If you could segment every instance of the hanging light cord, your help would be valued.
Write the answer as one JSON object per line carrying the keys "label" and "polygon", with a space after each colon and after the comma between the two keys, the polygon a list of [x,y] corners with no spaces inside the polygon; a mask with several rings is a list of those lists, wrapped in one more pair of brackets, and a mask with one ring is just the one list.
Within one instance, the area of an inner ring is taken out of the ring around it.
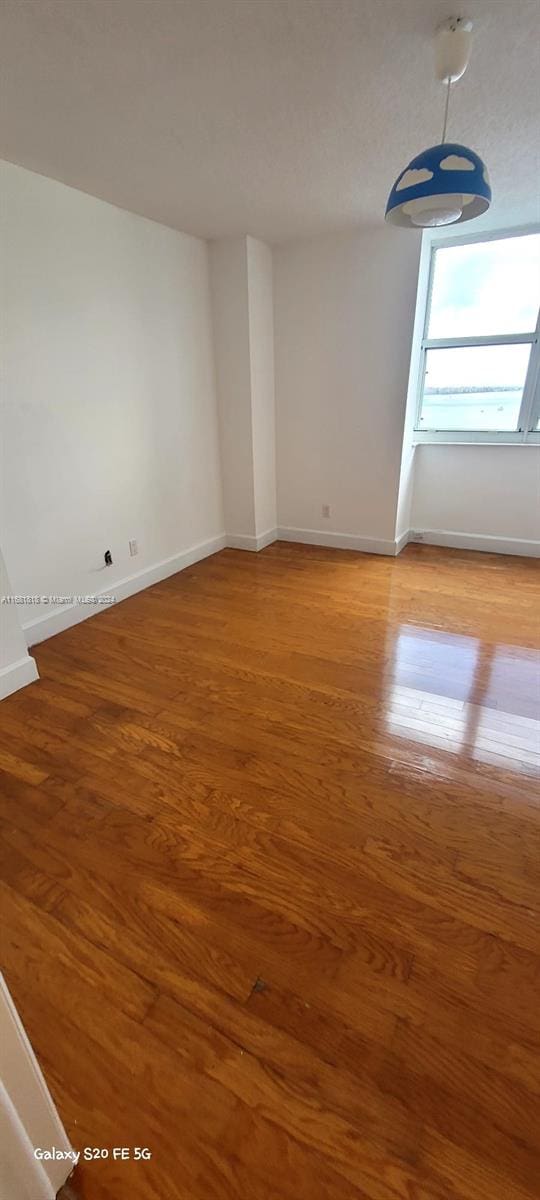
{"label": "hanging light cord", "polygon": [[447,84],[447,89],[445,107],[443,129],[441,141],[444,144],[446,140],[446,136],[448,119],[449,104],[451,84],[452,80],[448,77]]}

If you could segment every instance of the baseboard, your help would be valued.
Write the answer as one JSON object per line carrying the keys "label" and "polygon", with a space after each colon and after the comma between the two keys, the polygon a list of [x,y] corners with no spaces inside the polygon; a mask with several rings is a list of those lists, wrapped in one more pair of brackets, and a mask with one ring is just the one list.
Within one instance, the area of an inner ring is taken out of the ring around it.
{"label": "baseboard", "polygon": [[[109,587],[96,592],[96,596],[115,596],[115,602],[119,602],[163,580],[193,564],[225,548],[227,541],[224,533],[214,538],[189,548],[138,572],[117,581]],[[29,648],[100,612],[106,611],[106,606],[71,604],[23,623],[23,628]]]}
{"label": "baseboard", "polygon": [[412,538],[412,530],[407,530],[396,539],[395,544],[395,552],[396,556],[400,553],[411,540]]}
{"label": "baseboard", "polygon": [[258,536],[257,540],[258,544],[258,551],[263,549],[277,540],[278,534],[277,528],[273,528]]}
{"label": "baseboard", "polygon": [[0,669],[0,700],[5,698],[10,695],[39,678],[39,674],[35,660],[29,655],[27,655],[14,663]]}
{"label": "baseboard", "polygon": [[277,531],[278,540],[339,549],[346,549],[379,555],[394,556],[397,552],[395,540],[388,540],[378,539],[356,535],[317,530],[280,527]]}
{"label": "baseboard", "polygon": [[410,530],[408,541],[458,549],[468,549],[483,552],[530,557],[540,557],[540,541],[481,534],[474,534],[457,531],[439,530]]}
{"label": "baseboard", "polygon": [[239,549],[254,552],[258,552],[275,541],[278,536],[278,530],[276,528],[265,531],[262,535],[227,535],[226,544],[228,548]]}

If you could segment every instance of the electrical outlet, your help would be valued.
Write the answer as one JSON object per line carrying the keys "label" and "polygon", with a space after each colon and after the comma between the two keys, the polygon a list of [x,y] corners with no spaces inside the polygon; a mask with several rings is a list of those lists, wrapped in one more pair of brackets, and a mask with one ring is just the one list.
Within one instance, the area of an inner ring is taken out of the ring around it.
{"label": "electrical outlet", "polygon": [[129,550],[130,556],[136,556],[138,553],[138,543],[136,539],[129,539]]}
{"label": "electrical outlet", "polygon": [[330,506],[326,504],[322,506],[322,514],[323,518],[329,518],[331,513]]}

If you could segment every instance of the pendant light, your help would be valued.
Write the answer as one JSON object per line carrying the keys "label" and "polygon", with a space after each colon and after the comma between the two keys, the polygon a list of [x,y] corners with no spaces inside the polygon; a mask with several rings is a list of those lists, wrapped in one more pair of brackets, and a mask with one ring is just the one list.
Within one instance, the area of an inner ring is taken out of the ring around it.
{"label": "pendant light", "polygon": [[400,174],[390,193],[385,216],[389,223],[410,227],[437,227],[470,220],[487,211],[491,201],[491,191],[487,170],[478,154],[466,146],[446,141],[446,135],[451,85],[464,75],[469,60],[472,40],[472,22],[465,18],[457,17],[448,19],[437,30],[435,39],[436,59],[436,77],[447,87],[442,138],[440,144],[430,147],[414,158]]}

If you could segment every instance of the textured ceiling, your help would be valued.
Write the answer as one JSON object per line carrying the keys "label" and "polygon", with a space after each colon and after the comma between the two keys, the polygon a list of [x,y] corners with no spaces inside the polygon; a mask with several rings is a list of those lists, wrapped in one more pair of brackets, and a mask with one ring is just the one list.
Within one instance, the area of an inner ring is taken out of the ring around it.
{"label": "textured ceiling", "polygon": [[[271,240],[380,223],[390,185],[412,156],[440,139],[444,96],[433,76],[432,32],[439,21],[456,10],[451,0],[2,0],[0,38],[2,81],[0,156],[176,228],[208,237],[247,232]],[[467,0],[463,12],[475,20],[476,35],[470,69],[452,93],[448,138],[469,143],[487,160],[494,190],[493,222],[531,219],[537,210],[539,87],[538,0]]]}

